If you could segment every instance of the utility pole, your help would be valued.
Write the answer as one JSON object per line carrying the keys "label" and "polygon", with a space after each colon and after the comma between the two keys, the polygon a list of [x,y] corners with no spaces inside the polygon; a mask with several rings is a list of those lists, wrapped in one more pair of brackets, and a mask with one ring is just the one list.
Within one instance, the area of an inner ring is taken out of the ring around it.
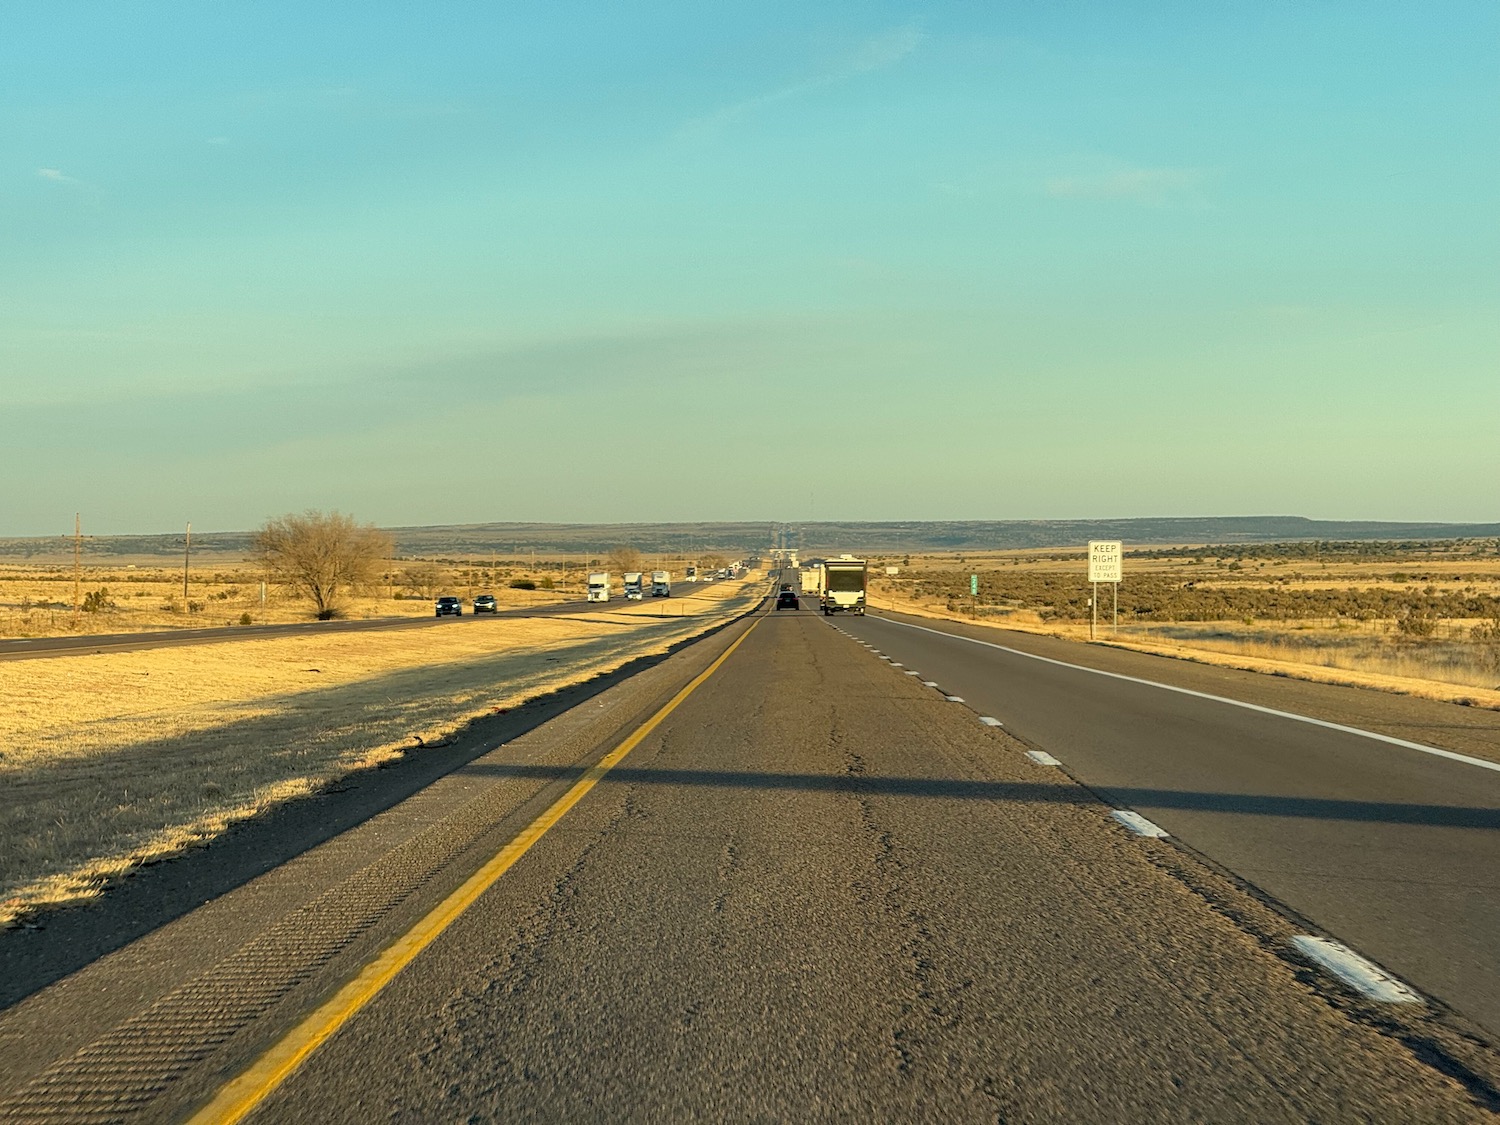
{"label": "utility pole", "polygon": [[74,574],[75,584],[73,609],[75,624],[79,622],[81,611],[81,513],[75,513],[74,560]]}
{"label": "utility pole", "polygon": [[185,606],[189,595],[189,569],[191,542],[191,525],[190,520],[186,526],[186,533],[183,580],[183,594]]}

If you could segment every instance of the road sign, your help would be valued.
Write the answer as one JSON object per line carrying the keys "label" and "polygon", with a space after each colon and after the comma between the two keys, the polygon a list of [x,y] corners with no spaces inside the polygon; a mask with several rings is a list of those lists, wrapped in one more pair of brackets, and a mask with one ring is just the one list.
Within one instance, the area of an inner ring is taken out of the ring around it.
{"label": "road sign", "polygon": [[1122,579],[1122,543],[1118,541],[1089,541],[1088,581],[1093,582],[1120,583]]}
{"label": "road sign", "polygon": [[978,590],[978,578],[977,574],[971,574],[970,584],[971,590],[971,596],[977,596]]}

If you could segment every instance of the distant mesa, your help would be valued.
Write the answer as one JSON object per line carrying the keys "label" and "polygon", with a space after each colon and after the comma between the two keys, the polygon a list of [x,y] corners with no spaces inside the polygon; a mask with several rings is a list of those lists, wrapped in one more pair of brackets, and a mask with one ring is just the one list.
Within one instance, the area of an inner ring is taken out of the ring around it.
{"label": "distant mesa", "polygon": [[[523,551],[581,553],[623,543],[647,553],[752,553],[764,550],[778,531],[792,536],[784,541],[807,553],[838,551],[877,554],[932,551],[992,550],[1081,546],[1091,539],[1120,539],[1131,545],[1168,544],[1231,544],[1304,540],[1385,541],[1485,538],[1500,537],[1500,523],[1418,523],[1314,520],[1295,516],[1212,516],[1080,520],[805,522],[774,525],[768,522],[638,523],[595,524],[503,523],[391,528],[398,556],[465,558],[493,553],[511,555]],[[82,547],[89,557],[181,558],[181,532],[152,535],[92,536]],[[71,559],[72,536],[0,538],[0,558],[15,560]],[[194,534],[194,555],[244,556],[250,550],[251,531]]]}

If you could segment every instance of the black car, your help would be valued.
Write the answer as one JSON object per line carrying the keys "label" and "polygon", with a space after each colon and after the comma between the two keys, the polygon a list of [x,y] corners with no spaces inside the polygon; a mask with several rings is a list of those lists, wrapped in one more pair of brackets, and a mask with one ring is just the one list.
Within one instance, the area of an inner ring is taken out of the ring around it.
{"label": "black car", "polygon": [[462,606],[461,601],[458,597],[450,596],[441,596],[436,599],[435,608],[435,617],[441,617],[447,615],[462,616]]}
{"label": "black car", "polygon": [[785,608],[789,608],[795,610],[800,610],[800,604],[796,593],[788,589],[785,589],[779,592],[775,608],[778,611]]}
{"label": "black car", "polygon": [[473,614],[488,613],[498,613],[497,602],[495,596],[488,594],[483,594],[475,597],[473,603]]}

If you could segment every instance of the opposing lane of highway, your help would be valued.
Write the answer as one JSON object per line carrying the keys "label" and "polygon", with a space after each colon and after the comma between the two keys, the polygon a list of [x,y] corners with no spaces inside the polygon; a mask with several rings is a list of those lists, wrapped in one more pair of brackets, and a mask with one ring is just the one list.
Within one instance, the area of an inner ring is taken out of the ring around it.
{"label": "opposing lane of highway", "polygon": [[[951,634],[942,621],[851,616],[834,619],[841,628],[1006,725],[1005,729],[1061,760],[1068,772],[1121,806],[1138,811],[1188,844],[1446,1004],[1500,1036],[1500,772],[1323,727],[1035,659]],[[1405,705],[1427,717],[1445,705],[1319,685],[1341,723],[1358,718],[1362,704],[1382,712]],[[1149,681],[1201,683],[1202,669],[1166,659],[1116,651],[1109,654],[1111,668]],[[1471,750],[1495,717],[1448,704],[1453,722],[1423,732],[1417,720],[1403,726],[1405,734],[1462,735],[1458,743]],[[1217,678],[1217,694],[1232,694],[1238,681],[1260,706],[1275,700],[1279,679],[1238,673]],[[1047,640],[1047,656],[1085,662],[1098,651]],[[984,631],[1007,646],[1035,649],[1037,637]]]}
{"label": "opposing lane of highway", "polygon": [[[20,659],[102,651],[130,651],[163,647],[286,636],[454,626],[459,621],[476,622],[490,617],[470,614],[461,619],[427,616],[303,622],[153,631],[118,634],[100,634],[0,639],[0,660]],[[498,618],[546,617],[618,610],[623,600],[617,599],[609,603],[590,603],[582,600],[507,608],[491,616]],[[678,590],[675,596],[691,598],[698,592],[693,586]]]}

